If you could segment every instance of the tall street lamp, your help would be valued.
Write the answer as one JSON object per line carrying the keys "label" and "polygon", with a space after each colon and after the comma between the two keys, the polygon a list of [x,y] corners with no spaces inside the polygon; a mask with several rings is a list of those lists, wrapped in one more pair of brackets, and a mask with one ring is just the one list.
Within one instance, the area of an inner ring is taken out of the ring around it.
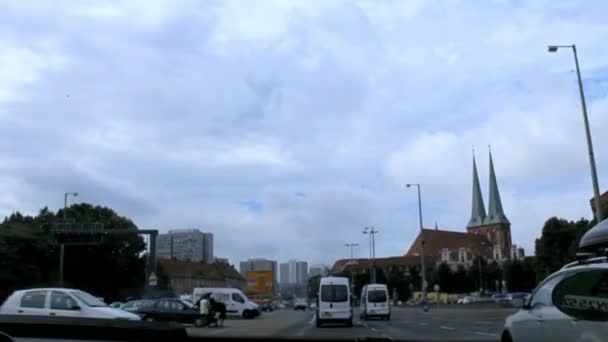
{"label": "tall street lamp", "polygon": [[[62,243],[60,243],[60,250],[59,271],[59,286],[63,288],[64,270],[64,259],[65,245]],[[68,192],[64,193],[64,208],[63,215],[64,221],[66,220],[67,216],[67,206],[68,196],[71,196],[70,195],[74,197],[78,196],[78,192]]]}
{"label": "tall street lamp", "polygon": [[586,104],[578,58],[576,47],[573,43],[572,45],[552,45],[548,46],[548,52],[555,53],[560,48],[567,48],[572,49],[575,63],[578,81],[579,91],[586,135],[586,138],[590,163],[594,196],[596,219],[598,223],[603,220],[603,216],[600,204],[600,194],[594,155],[592,142],[589,124]]}
{"label": "tall street lamp", "polygon": [[364,234],[369,234],[370,240],[370,249],[371,269],[371,273],[370,280],[371,284],[376,282],[375,257],[375,236],[379,231],[374,228],[373,226],[368,226],[370,227],[365,227],[363,231]]}
{"label": "tall street lamp", "polygon": [[421,286],[422,290],[422,297],[423,301],[426,301],[427,295],[427,290],[426,269],[424,255],[424,246],[425,242],[424,237],[424,233],[422,217],[421,202],[421,193],[420,184],[416,183],[412,183],[410,184],[406,184],[406,187],[409,188],[413,186],[417,187],[418,200],[419,218],[420,233],[421,243],[420,247],[421,265],[421,270],[422,276],[421,280],[422,282]]}
{"label": "tall street lamp", "polygon": [[348,243],[344,245],[349,248],[350,248],[350,259],[351,269],[350,273],[351,279],[351,290],[354,294],[354,266],[355,264],[353,254],[353,249],[359,245],[358,243]]}

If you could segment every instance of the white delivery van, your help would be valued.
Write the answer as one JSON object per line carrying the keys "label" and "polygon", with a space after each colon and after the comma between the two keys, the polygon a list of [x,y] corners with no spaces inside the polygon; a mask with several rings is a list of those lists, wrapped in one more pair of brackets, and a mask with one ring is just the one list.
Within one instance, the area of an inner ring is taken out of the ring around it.
{"label": "white delivery van", "polygon": [[383,284],[368,284],[363,287],[361,295],[361,318],[365,320],[371,317],[381,317],[379,318],[390,320],[391,313],[388,292],[387,286]]}
{"label": "white delivery van", "polygon": [[195,288],[192,295],[193,303],[197,304],[201,297],[210,293],[212,298],[225,304],[226,306],[226,314],[230,316],[249,318],[254,318],[260,315],[260,309],[258,305],[247,298],[247,297],[243,292],[238,289],[232,288]]}
{"label": "white delivery van", "polygon": [[317,298],[318,304],[316,314],[316,326],[319,327],[323,324],[328,323],[344,323],[348,326],[353,326],[353,310],[351,298],[350,287],[348,278],[342,277],[324,277],[320,279],[319,292]]}

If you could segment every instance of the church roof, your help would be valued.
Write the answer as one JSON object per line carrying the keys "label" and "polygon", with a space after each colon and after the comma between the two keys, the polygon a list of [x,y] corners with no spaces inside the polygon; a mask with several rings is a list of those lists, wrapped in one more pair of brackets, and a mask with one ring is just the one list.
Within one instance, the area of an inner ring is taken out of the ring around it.
{"label": "church roof", "polygon": [[489,157],[490,178],[489,185],[489,199],[488,214],[486,220],[486,224],[494,224],[498,223],[505,224],[511,224],[504,213],[502,205],[499,191],[496,179],[492,157],[491,151]]}
{"label": "church roof", "polygon": [[471,216],[469,221],[467,227],[479,226],[484,224],[486,220],[486,213],[480,186],[477,170],[476,164],[475,157],[473,157],[473,173],[472,196],[472,203]]}
{"label": "church roof", "polygon": [[[491,244],[485,236],[476,234],[445,230],[423,229],[425,245],[424,246],[425,255],[439,256],[443,247],[452,250],[456,250],[460,248],[465,248],[469,250],[475,255],[482,255],[488,257],[492,257]],[[416,239],[412,244],[406,254],[406,256],[420,256],[420,247],[421,233],[419,233]]]}
{"label": "church roof", "polygon": [[[398,266],[416,266],[420,265],[421,259],[419,256],[398,256],[396,257],[392,257],[378,258],[374,259],[374,262],[377,267]],[[351,259],[338,259],[331,268],[332,273],[339,273],[351,266]],[[367,258],[359,258],[357,259],[353,259],[357,268],[367,269],[371,267],[371,260]],[[435,264],[435,258],[430,256],[426,256],[425,261],[428,265]]]}

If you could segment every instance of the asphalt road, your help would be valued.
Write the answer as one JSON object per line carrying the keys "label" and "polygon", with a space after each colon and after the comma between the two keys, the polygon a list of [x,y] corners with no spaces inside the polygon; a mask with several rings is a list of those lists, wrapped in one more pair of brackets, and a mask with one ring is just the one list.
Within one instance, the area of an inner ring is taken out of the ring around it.
{"label": "asphalt road", "polygon": [[377,320],[362,321],[359,317],[359,313],[355,310],[355,322],[353,327],[328,325],[320,328],[315,328],[313,311],[296,311],[289,309],[282,309],[264,314],[254,320],[230,319],[225,322],[224,327],[216,328],[188,328],[188,333],[193,336],[249,336],[253,337],[274,336],[294,336],[340,338],[375,337],[391,338],[395,340],[408,339],[467,340],[482,340],[499,341],[505,317],[515,312],[515,309],[495,308],[473,308],[452,307],[448,308],[432,308],[429,312],[425,312],[418,308],[393,308],[391,321]]}

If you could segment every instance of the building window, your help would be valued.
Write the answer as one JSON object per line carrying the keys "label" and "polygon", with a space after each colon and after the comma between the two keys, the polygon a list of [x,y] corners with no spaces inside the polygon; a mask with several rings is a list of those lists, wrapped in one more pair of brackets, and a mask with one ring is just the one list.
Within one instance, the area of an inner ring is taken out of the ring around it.
{"label": "building window", "polygon": [[450,253],[449,249],[445,248],[443,248],[441,254],[441,258],[442,262],[449,262],[450,260]]}
{"label": "building window", "polygon": [[500,260],[501,258],[501,251],[499,246],[497,244],[493,249],[493,256],[495,260]]}
{"label": "building window", "polygon": [[467,260],[467,256],[466,249],[464,248],[460,248],[459,251],[459,262],[466,262]]}

